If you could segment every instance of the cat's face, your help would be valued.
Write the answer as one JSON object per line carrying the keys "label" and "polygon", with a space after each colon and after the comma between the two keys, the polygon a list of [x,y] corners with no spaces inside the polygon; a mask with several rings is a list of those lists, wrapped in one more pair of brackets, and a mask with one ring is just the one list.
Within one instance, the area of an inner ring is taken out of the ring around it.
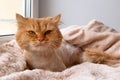
{"label": "cat's face", "polygon": [[30,50],[28,49],[37,50],[43,50],[49,48],[58,48],[60,45],[62,40],[62,36],[58,28],[58,26],[60,19],[61,15],[58,15],[54,17],[40,18],[36,19],[32,18],[26,18],[18,14],[16,14],[16,18],[18,26],[18,29],[16,35],[16,40],[21,48],[24,49]]}

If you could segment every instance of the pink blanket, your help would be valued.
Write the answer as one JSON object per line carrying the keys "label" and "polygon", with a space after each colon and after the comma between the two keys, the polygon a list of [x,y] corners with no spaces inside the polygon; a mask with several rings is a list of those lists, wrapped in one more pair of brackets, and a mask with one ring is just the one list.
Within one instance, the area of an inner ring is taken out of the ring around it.
{"label": "pink blanket", "polygon": [[73,27],[69,29],[71,30],[68,31],[63,33],[64,35],[64,39],[71,44],[73,44],[77,46],[83,48],[81,49],[90,48],[95,48],[105,51],[105,53],[114,54],[120,54],[120,33],[116,31],[116,30],[112,28],[107,26],[100,22],[95,20],[92,20],[88,25],[84,26]]}

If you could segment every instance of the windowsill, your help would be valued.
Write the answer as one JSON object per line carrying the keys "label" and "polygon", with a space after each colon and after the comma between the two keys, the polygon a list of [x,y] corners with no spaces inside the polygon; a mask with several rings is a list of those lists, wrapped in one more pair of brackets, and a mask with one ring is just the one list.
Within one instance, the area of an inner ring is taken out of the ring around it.
{"label": "windowsill", "polygon": [[4,35],[0,35],[0,37],[12,36],[14,36],[14,34],[8,34]]}
{"label": "windowsill", "polygon": [[14,39],[14,35],[3,35],[5,36],[1,35],[0,38],[0,45],[1,45],[6,42],[8,42],[13,39]]}

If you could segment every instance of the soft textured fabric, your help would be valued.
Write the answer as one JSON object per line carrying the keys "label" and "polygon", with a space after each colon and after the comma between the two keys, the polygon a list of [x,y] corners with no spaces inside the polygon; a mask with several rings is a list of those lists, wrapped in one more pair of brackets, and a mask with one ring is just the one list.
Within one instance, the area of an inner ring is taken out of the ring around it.
{"label": "soft textured fabric", "polygon": [[22,52],[17,45],[15,41],[16,40],[13,40],[8,43],[6,43],[0,46],[0,76],[6,75],[11,73],[21,71],[25,69],[26,65],[25,59],[24,58],[22,54]]}
{"label": "soft textured fabric", "polygon": [[[16,43],[15,39],[11,41],[6,43],[0,46],[0,80],[120,80],[120,67],[113,68],[109,66],[101,64],[97,64],[85,62],[67,69],[62,72],[52,72],[39,69],[29,70],[24,70],[26,66],[26,63],[24,58],[22,52]],[[105,51],[105,53],[112,54],[120,54],[120,33],[113,29],[109,27],[98,21],[94,20],[92,20],[88,25],[84,26],[72,26],[61,30],[64,38],[67,42],[83,49],[90,48],[96,48],[101,49]]]}
{"label": "soft textured fabric", "polygon": [[113,54],[113,53],[116,54],[120,54],[120,33],[116,31],[116,30],[112,28],[107,26],[100,22],[95,20],[91,20],[93,21],[90,21],[88,25],[84,26],[80,26],[74,27],[69,28],[69,32],[67,29],[66,32],[63,32],[64,36],[64,39],[71,44],[73,44],[77,46],[83,48],[81,49],[92,48],[96,48],[102,50],[106,53]]}

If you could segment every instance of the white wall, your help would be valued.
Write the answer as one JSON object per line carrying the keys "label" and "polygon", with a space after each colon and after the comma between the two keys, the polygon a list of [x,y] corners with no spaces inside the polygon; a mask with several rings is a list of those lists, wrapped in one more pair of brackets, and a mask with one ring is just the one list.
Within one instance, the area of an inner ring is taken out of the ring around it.
{"label": "white wall", "polygon": [[53,16],[59,13],[63,14],[62,15],[62,21],[63,21],[65,25],[60,25],[64,27],[67,26],[76,24],[79,25],[86,25],[89,21],[93,19],[97,19],[97,20],[101,21],[107,25],[108,25],[115,28],[116,29],[120,31],[120,4],[120,0],[40,0],[39,3],[40,3],[39,8],[40,6],[40,13],[39,11],[40,17],[42,17]]}

